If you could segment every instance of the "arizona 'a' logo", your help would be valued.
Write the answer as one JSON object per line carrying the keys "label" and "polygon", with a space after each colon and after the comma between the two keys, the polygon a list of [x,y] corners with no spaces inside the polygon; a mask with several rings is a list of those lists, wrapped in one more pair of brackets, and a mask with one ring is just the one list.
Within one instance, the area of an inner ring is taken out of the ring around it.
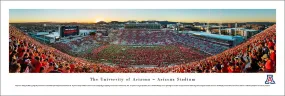
{"label": "arizona 'a' logo", "polygon": [[275,81],[273,79],[273,75],[267,75],[267,80],[266,78],[265,84],[275,84]]}

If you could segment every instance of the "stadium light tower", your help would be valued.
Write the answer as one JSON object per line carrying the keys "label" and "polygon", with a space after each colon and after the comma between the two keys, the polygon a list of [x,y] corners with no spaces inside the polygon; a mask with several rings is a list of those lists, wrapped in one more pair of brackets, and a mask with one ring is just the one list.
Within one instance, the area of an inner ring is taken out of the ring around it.
{"label": "stadium light tower", "polygon": [[210,15],[211,17],[210,12],[210,8],[208,12],[209,16],[209,20],[208,20],[206,32],[209,33],[211,33],[209,29],[210,25],[209,26],[210,22],[209,23],[210,19]]}
{"label": "stadium light tower", "polygon": [[237,31],[237,21],[235,24],[235,32],[234,37],[236,35]]}
{"label": "stadium light tower", "polygon": [[60,24],[59,26],[58,24],[58,34],[60,34],[61,28]]}
{"label": "stadium light tower", "polygon": [[[222,20],[221,21],[220,23],[219,26],[220,24],[219,29],[219,35],[221,35],[221,32]],[[222,11],[220,11],[220,17],[222,18]]]}
{"label": "stadium light tower", "polygon": [[221,29],[222,23],[218,24],[220,25],[219,28],[219,35],[221,35]]}

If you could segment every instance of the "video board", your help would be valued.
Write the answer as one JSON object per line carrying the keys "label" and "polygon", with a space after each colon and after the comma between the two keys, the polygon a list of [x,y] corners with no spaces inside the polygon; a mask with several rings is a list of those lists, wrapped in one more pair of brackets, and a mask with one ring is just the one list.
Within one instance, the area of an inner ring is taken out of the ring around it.
{"label": "video board", "polygon": [[78,26],[61,26],[60,32],[60,36],[63,37],[77,35],[79,35],[79,30]]}

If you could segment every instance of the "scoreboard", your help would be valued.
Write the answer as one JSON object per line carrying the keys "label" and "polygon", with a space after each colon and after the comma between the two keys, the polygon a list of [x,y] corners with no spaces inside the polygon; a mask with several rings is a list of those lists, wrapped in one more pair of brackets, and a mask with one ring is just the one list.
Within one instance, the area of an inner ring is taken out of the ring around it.
{"label": "scoreboard", "polygon": [[77,26],[61,26],[60,31],[60,37],[67,37],[68,36],[79,35],[79,27]]}

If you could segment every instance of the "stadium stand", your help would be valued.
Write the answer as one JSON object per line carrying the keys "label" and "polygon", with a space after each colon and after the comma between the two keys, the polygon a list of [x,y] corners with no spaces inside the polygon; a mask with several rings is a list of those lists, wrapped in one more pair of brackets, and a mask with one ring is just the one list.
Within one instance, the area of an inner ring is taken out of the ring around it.
{"label": "stadium stand", "polygon": [[[276,72],[276,25],[274,25],[252,37],[248,40],[239,45],[224,51],[221,53],[202,59],[189,62],[185,62],[182,64],[164,67],[136,68],[138,67],[126,67],[107,65],[99,63],[94,63],[86,59],[78,57],[73,57],[50,46],[41,43],[33,39],[13,26],[9,26],[9,72],[12,73],[241,73],[245,73],[254,72],[252,73],[263,72],[272,73]],[[214,51],[209,51],[213,48],[219,48],[219,45],[207,44],[198,47],[201,49],[205,50],[210,50],[207,52],[211,52],[215,53],[215,51],[224,50],[225,49],[213,49]],[[147,43],[147,39],[140,38],[140,36],[134,35],[120,35],[123,36],[137,38]],[[137,41],[131,41],[126,38],[124,39],[130,43],[141,43]],[[162,36],[166,36],[170,40],[174,38],[168,37],[167,36],[172,33],[166,33]],[[141,52],[131,51],[132,53],[140,54],[146,51]],[[185,44],[191,46],[199,46],[190,42],[190,44]],[[191,54],[186,49],[182,48],[187,54]],[[196,44],[204,44],[202,40]],[[142,57],[139,54],[137,57]],[[160,40],[153,40],[158,42]],[[157,54],[161,54],[158,51]],[[168,51],[171,53],[171,50]],[[210,47],[209,49],[206,47]]]}

